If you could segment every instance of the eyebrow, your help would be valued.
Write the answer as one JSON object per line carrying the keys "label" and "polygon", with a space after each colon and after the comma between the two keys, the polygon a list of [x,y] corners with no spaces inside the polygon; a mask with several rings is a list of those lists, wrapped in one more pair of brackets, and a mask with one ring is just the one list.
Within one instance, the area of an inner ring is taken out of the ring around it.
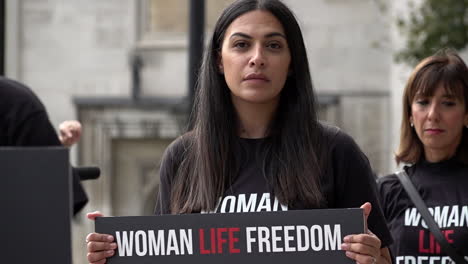
{"label": "eyebrow", "polygon": [[[232,38],[237,36],[249,39],[253,39],[253,37],[244,33],[239,32],[235,32],[229,37]],[[264,36],[265,38],[269,38],[277,36],[281,37],[285,39],[286,39],[286,36],[284,34],[277,32],[272,32],[265,35]]]}
{"label": "eyebrow", "polygon": [[452,94],[445,94],[441,97],[451,99],[456,99],[456,95]]}
{"label": "eyebrow", "polygon": [[[444,94],[440,97],[444,98],[451,99],[457,99],[457,96],[454,94]],[[414,97],[415,98],[419,98],[434,97],[434,95],[425,95],[417,93]]]}

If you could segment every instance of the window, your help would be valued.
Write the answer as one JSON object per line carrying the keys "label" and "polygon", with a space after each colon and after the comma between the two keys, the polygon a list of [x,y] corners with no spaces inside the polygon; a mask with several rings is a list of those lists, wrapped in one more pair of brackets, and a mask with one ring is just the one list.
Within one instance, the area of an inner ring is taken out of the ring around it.
{"label": "window", "polygon": [[[159,44],[167,42],[173,44],[178,42],[185,46],[185,41],[188,35],[188,28],[190,0],[144,0],[140,6],[140,17],[139,40],[140,44]],[[205,32],[208,33],[213,29],[216,21],[224,8],[234,0],[205,0]]]}

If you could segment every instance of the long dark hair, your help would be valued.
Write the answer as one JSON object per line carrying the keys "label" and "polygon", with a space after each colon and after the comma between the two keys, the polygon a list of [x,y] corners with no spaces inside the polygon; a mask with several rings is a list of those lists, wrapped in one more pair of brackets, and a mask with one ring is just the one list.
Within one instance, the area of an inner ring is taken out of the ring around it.
{"label": "long dark hair", "polygon": [[265,10],[274,15],[281,23],[284,28],[291,55],[290,73],[283,88],[278,108],[273,121],[270,125],[265,152],[264,173],[268,171],[272,191],[282,204],[294,207],[294,201],[299,201],[308,208],[315,208],[323,205],[323,196],[320,189],[320,178],[322,173],[323,149],[320,143],[321,129],[317,118],[315,98],[310,74],[305,46],[300,28],[294,16],[287,6],[278,0],[238,0],[223,11],[215,26],[213,36],[205,53],[197,89],[193,113],[193,127],[189,137],[189,145],[175,176],[171,193],[171,213],[186,213],[204,210],[209,211],[213,210],[217,202],[238,171],[239,162],[234,150],[239,138],[237,134],[237,117],[226,82],[218,67],[219,55],[226,30],[235,19],[248,12],[256,10]]}
{"label": "long dark hair", "polygon": [[[468,68],[462,59],[452,50],[442,50],[437,53],[423,60],[417,65],[410,76],[405,88],[403,96],[403,111],[399,149],[395,155],[396,162],[415,163],[424,158],[424,146],[415,131],[410,125],[411,107],[413,100],[418,92],[425,96],[432,96],[440,85],[449,92],[465,103],[465,113],[468,113]],[[464,127],[461,141],[457,149],[456,156],[458,160],[468,165],[468,128]]]}

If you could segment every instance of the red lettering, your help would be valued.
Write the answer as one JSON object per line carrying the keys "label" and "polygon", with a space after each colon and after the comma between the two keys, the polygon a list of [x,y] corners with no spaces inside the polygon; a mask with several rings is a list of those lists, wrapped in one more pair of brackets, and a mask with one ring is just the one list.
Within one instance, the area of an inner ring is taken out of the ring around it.
{"label": "red lettering", "polygon": [[210,254],[210,250],[205,249],[205,240],[204,229],[199,229],[199,233],[200,249],[200,254]]}
{"label": "red lettering", "polygon": [[425,248],[424,242],[425,238],[424,240],[425,234],[424,236],[425,230],[420,230],[419,235],[419,252],[422,253],[429,253],[429,249]]}
{"label": "red lettering", "polygon": [[216,254],[216,245],[215,240],[216,242],[215,237],[215,228],[211,228],[210,230],[211,236],[211,252],[212,254]]}
{"label": "red lettering", "polygon": [[[422,253],[440,254],[441,253],[441,249],[440,245],[435,238],[432,233],[428,230],[420,230],[419,235],[419,252]],[[454,230],[441,230],[442,233],[445,237],[449,243],[453,243],[453,239],[452,239],[448,236],[451,236],[454,232]],[[428,234],[427,238],[425,235],[426,231]]]}
{"label": "red lettering", "polygon": [[223,254],[224,248],[227,243],[229,249],[229,253],[233,254],[234,253],[240,253],[240,249],[235,247],[239,239],[235,234],[236,232],[240,232],[240,228],[236,227],[230,228],[210,228],[210,240],[204,239],[206,238],[205,233],[205,229],[199,229],[200,254]]}
{"label": "red lettering", "polygon": [[444,234],[446,239],[449,243],[453,243],[454,242],[453,239],[449,238],[449,234],[450,235],[454,234],[454,230],[445,230],[441,232],[445,233]]}
{"label": "red lettering", "polygon": [[240,230],[240,228],[229,228],[228,238],[229,240],[229,252],[232,253],[240,253],[240,249],[233,247],[235,246],[234,244],[239,241],[239,239],[238,237],[234,237],[234,232],[239,232]]}
{"label": "red lettering", "polygon": [[221,235],[226,232],[227,232],[227,228],[217,228],[218,252],[219,254],[223,253],[223,244],[224,244],[228,241]]}

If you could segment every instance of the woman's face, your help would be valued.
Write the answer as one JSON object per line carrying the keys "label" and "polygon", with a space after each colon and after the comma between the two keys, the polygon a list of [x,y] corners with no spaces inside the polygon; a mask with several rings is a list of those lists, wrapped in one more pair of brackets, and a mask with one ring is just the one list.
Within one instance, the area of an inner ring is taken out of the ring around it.
{"label": "woman's face", "polygon": [[448,158],[454,155],[459,144],[460,144],[464,125],[468,125],[468,113],[465,112],[465,103],[462,98],[456,98],[454,95],[448,94],[444,87],[439,86],[432,96],[428,97],[416,94],[411,106],[411,113],[410,122],[414,124],[414,128],[419,138],[423,144],[426,158],[431,161],[428,157],[433,156]]}
{"label": "woman's face", "polygon": [[280,93],[285,84],[290,66],[291,58],[285,32],[282,25],[275,16],[266,11],[257,10],[243,14],[233,21],[227,29],[223,41],[220,54],[219,65],[220,71],[224,74],[226,82],[230,90],[234,104],[242,102],[261,104],[278,103]]}

